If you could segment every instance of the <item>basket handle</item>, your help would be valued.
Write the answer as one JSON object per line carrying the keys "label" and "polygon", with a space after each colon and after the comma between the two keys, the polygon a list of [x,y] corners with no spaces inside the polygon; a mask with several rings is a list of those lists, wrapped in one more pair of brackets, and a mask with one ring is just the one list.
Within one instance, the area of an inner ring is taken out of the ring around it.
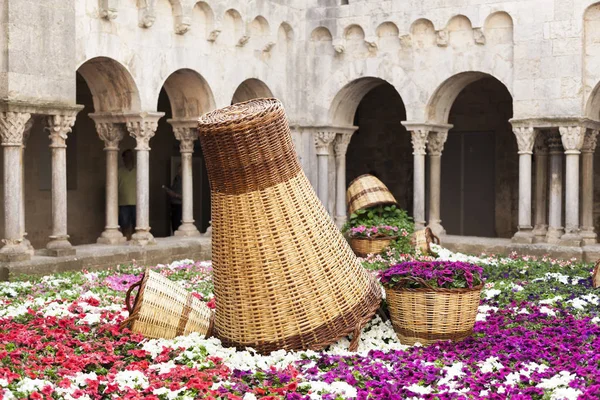
{"label": "basket handle", "polygon": [[436,290],[424,280],[422,278],[414,277],[405,277],[401,279],[396,283],[405,282],[412,282],[417,283],[428,289]]}
{"label": "basket handle", "polygon": [[433,243],[439,245],[440,245],[440,241],[439,237],[434,234],[431,229],[432,228],[427,227],[425,230],[426,241],[427,245],[428,252],[431,253],[431,249],[430,244]]}
{"label": "basket handle", "polygon": [[139,290],[135,297],[133,307],[130,300],[132,291],[137,287],[137,288],[141,287],[141,284],[145,276],[145,274],[144,273],[139,281],[131,285],[126,294],[125,303],[127,309],[129,313],[130,314],[131,314],[136,305],[138,300]]}

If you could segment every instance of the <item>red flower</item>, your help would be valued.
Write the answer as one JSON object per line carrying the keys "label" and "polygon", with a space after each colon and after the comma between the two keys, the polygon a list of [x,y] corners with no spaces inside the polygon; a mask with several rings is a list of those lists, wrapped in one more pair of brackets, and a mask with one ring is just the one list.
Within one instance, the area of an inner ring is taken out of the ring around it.
{"label": "red flower", "polygon": [[215,309],[216,307],[216,301],[214,297],[208,302],[207,301],[207,306],[212,309]]}

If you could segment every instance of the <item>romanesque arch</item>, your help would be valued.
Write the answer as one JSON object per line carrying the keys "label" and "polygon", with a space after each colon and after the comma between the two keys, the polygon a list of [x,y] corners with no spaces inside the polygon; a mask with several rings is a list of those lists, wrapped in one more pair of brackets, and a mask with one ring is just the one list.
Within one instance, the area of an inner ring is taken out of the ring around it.
{"label": "romanesque arch", "polygon": [[273,94],[269,87],[262,81],[255,78],[251,78],[244,81],[238,86],[233,95],[232,100],[232,104],[234,104],[246,101],[257,98],[268,98],[273,97]]}
{"label": "romanesque arch", "polygon": [[215,108],[215,102],[213,92],[205,79],[197,72],[191,69],[184,68],[171,73],[165,81],[163,87],[168,97],[170,104],[173,118],[198,118],[203,114]]}

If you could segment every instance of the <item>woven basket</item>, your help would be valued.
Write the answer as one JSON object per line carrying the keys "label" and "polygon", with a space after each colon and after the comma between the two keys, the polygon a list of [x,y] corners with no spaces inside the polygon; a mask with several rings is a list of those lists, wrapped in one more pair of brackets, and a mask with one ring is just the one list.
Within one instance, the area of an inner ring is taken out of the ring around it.
{"label": "woven basket", "polygon": [[594,269],[592,275],[592,285],[595,289],[596,288],[600,287],[600,260],[598,261],[597,261]]}
{"label": "woven basket", "polygon": [[398,203],[387,187],[377,178],[371,175],[366,174],[358,177],[350,183],[346,195],[349,215],[358,210],[372,207],[380,205],[395,205]]}
{"label": "woven basket", "polygon": [[432,231],[429,227],[415,232],[411,238],[411,244],[415,249],[420,250],[421,254],[426,255],[432,255],[433,253],[430,246],[431,242],[435,244],[440,245],[440,240]]}
{"label": "woven basket", "polygon": [[357,256],[365,258],[369,254],[379,254],[391,244],[397,237],[384,237],[382,238],[351,238],[350,243],[351,247]]}
{"label": "woven basket", "polygon": [[[195,332],[199,332],[207,337],[211,336],[211,331],[213,319],[213,312],[205,303],[195,297],[178,283],[172,281],[160,274],[147,269],[140,281],[132,285],[127,292],[126,299],[126,305],[130,316],[121,324],[121,328],[127,328],[148,338],[160,338],[169,339]],[[133,304],[130,299],[132,293],[135,288],[139,288]]]}
{"label": "woven basket", "polygon": [[287,350],[320,349],[355,331],[352,348],[357,347],[360,328],[371,319],[380,304],[381,292],[375,280],[363,268],[318,198],[301,168],[293,145],[285,112],[277,99],[259,99],[233,105],[204,115],[199,121],[199,136],[205,158],[211,188],[212,214],[212,252],[216,311],[214,333],[225,345],[241,348],[251,347],[264,354],[281,348]]}
{"label": "woven basket", "polygon": [[461,341],[472,334],[479,304],[482,285],[469,289],[453,289],[433,288],[424,281],[418,278],[408,278],[404,280],[420,283],[424,288],[413,289],[409,288],[386,288],[386,299],[393,327],[401,343],[411,345],[418,342],[424,345],[428,345],[441,340]]}

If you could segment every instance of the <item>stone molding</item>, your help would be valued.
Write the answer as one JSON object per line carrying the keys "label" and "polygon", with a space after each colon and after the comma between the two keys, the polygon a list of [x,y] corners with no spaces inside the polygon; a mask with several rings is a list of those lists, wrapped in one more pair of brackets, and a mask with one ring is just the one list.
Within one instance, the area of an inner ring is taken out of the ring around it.
{"label": "stone molding", "polygon": [[426,155],[426,148],[430,132],[447,132],[454,127],[450,124],[435,124],[423,122],[416,122],[406,121],[401,123],[411,134],[411,139],[413,147],[413,155]]}
{"label": "stone molding", "polygon": [[513,127],[513,132],[516,138],[519,150],[517,154],[533,154],[533,148],[536,141],[538,130],[532,127],[519,126],[521,127]]}
{"label": "stone molding", "polygon": [[330,146],[336,138],[337,134],[335,131],[316,131],[313,135],[314,142],[316,147],[316,151],[317,155],[324,155],[326,156],[330,154]]}
{"label": "stone molding", "polygon": [[600,131],[591,129],[587,129],[585,135],[583,145],[581,151],[584,153],[594,153],[597,145],[597,137],[599,132]]}
{"label": "stone molding", "polygon": [[150,150],[149,141],[154,136],[158,126],[158,121],[165,113],[145,112],[132,114],[124,114],[127,129],[129,133],[136,141],[136,150],[148,151]]}
{"label": "stone molding", "polygon": [[475,44],[480,45],[485,45],[486,43],[486,39],[482,28],[473,28],[473,33]]}
{"label": "stone molding", "polygon": [[61,114],[57,115],[51,115],[47,116],[47,123],[46,130],[48,131],[51,142],[50,148],[66,148],[66,140],[75,122],[76,114]]}
{"label": "stone molding", "polygon": [[211,42],[215,42],[222,31],[219,29],[214,29],[209,33],[207,37],[207,41]]}
{"label": "stone molding", "polygon": [[125,134],[125,128],[124,124],[121,124],[109,122],[97,122],[96,127],[98,134],[101,140],[104,141],[105,145],[104,150],[119,150],[119,145],[120,141],[124,138]]}
{"label": "stone molding", "polygon": [[578,117],[544,117],[540,118],[511,119],[508,121],[512,124],[513,128],[522,127],[532,127],[541,130],[545,130],[554,128],[558,128],[566,126],[581,126],[590,129],[600,130],[600,121],[596,121],[588,118]]}
{"label": "stone molding", "polygon": [[193,153],[194,149],[194,142],[198,137],[198,118],[190,118],[186,119],[170,119],[166,121],[173,127],[174,136],[180,143],[180,153]]}
{"label": "stone molding", "polygon": [[118,0],[98,0],[99,13],[100,17],[109,21],[115,19],[118,15]]}
{"label": "stone molding", "polygon": [[250,36],[246,35],[242,35],[238,40],[236,44],[237,47],[243,47],[247,44],[250,39]]}
{"label": "stone molding", "polygon": [[156,13],[155,4],[156,0],[137,0],[138,12],[138,26],[142,28],[150,28],[154,24],[156,17]]}
{"label": "stone molding", "polygon": [[442,130],[438,131],[434,131],[430,132],[428,138],[427,147],[430,156],[441,156],[444,148],[444,145],[447,139],[448,134],[448,130]]}
{"label": "stone molding", "polygon": [[586,129],[581,126],[560,126],[559,129],[563,146],[565,150],[565,154],[579,154],[584,142]]}
{"label": "stone molding", "polygon": [[347,152],[347,149],[351,140],[353,133],[342,133],[337,135],[334,145],[335,156],[338,157],[345,157]]}
{"label": "stone molding", "polygon": [[31,114],[20,112],[10,112],[0,112],[0,135],[1,145],[5,147],[10,146],[19,147],[23,146],[24,140],[24,134],[27,124],[31,119]]}

